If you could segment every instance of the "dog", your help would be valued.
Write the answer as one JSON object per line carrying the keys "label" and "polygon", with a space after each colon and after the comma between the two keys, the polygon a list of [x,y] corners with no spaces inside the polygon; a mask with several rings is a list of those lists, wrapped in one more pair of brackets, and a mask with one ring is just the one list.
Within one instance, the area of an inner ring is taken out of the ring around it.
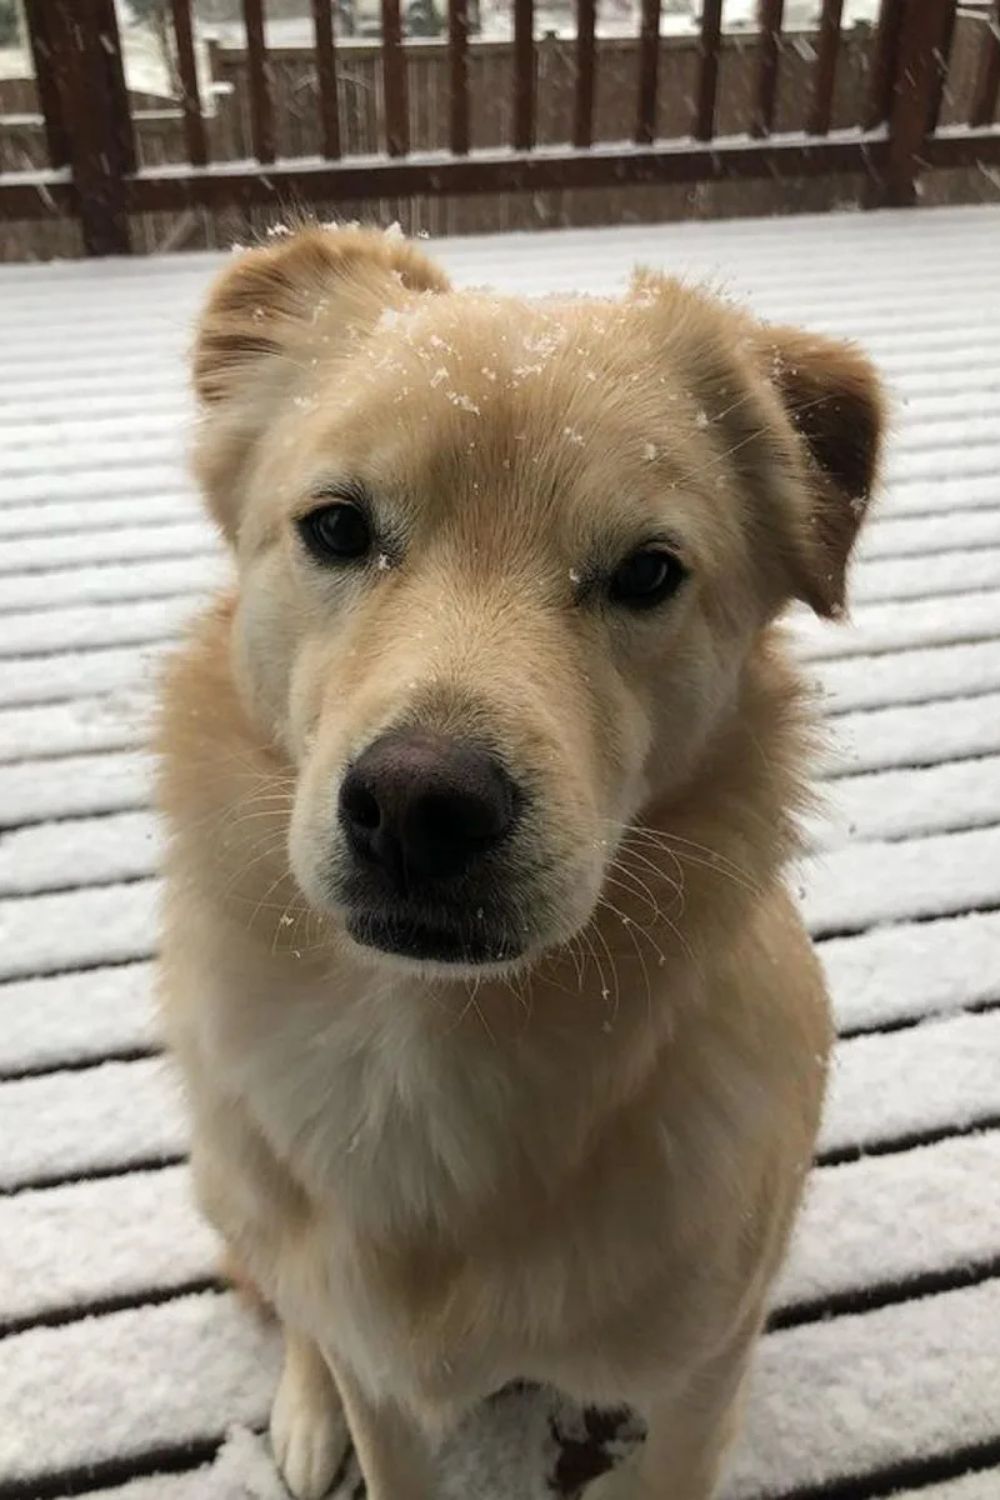
{"label": "dog", "polygon": [[877,375],[858,349],[754,318],[688,285],[640,271],[622,299],[523,300],[453,287],[417,244],[369,229],[305,227],[233,259],[212,290],[197,330],[192,371],[200,408],[193,465],[209,509],[233,551],[238,582],[200,618],[166,673],[157,735],[159,804],[169,832],[160,986],[166,1030],[190,1100],[196,1195],[234,1260],[281,1319],[286,1355],[270,1421],[274,1455],[293,1496],[314,1500],[330,1487],[351,1436],[372,1500],[432,1500],[437,1442],[472,1405],[513,1381],[538,1381],[585,1403],[629,1404],[649,1429],[634,1459],[595,1481],[590,1498],[708,1500],[739,1416],[740,1392],[813,1153],[832,1033],[824,980],[782,875],[798,844],[815,736],[812,707],[777,620],[794,599],[831,619],[843,613],[847,564],[879,472],[883,411]]}

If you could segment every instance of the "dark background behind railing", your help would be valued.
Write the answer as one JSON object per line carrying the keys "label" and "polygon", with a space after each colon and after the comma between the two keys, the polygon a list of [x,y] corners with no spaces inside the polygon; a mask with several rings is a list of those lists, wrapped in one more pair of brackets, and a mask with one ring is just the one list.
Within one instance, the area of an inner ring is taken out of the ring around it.
{"label": "dark background behind railing", "polygon": [[1000,75],[1000,6],[941,0],[883,0],[878,25],[840,30],[840,0],[823,0],[821,24],[812,32],[782,29],[780,0],[762,0],[758,33],[719,34],[719,0],[705,0],[700,36],[659,36],[658,0],[643,0],[637,37],[593,38],[593,0],[578,0],[578,37],[534,39],[530,0],[514,0],[520,29],[512,42],[469,38],[464,0],[451,0],[448,40],[402,42],[396,0],[382,0],[382,42],[347,42],[334,35],[329,4],[316,0],[317,47],[265,48],[261,0],[246,0],[246,46],[206,49],[212,93],[195,83],[195,34],[188,0],[169,4],[181,97],[172,105],[125,89],[112,0],[25,0],[39,84],[0,84],[0,254],[3,258],[225,245],[299,207],[331,216],[399,220],[406,230],[451,233],[830,207],[1000,197],[1000,132],[994,124]]}

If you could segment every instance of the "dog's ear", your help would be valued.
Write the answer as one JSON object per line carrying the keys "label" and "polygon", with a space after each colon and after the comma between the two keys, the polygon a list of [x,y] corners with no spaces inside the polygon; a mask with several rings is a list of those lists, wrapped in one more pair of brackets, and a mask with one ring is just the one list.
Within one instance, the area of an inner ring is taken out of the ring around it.
{"label": "dog's ear", "polygon": [[222,273],[210,293],[196,332],[192,377],[201,408],[192,464],[211,512],[230,541],[235,541],[244,507],[248,466],[260,437],[289,403],[303,400],[321,368],[341,356],[352,340],[371,331],[386,308],[403,306],[417,294],[447,291],[446,276],[413,245],[401,237],[355,228],[331,230],[311,226],[241,255]]}
{"label": "dog's ear", "polygon": [[879,381],[870,362],[857,347],[790,328],[763,329],[758,345],[765,372],[799,438],[806,474],[807,514],[799,538],[795,593],[821,616],[836,617],[844,610],[848,561],[878,479],[886,408]]}
{"label": "dog's ear", "polygon": [[192,374],[197,396],[206,407],[240,394],[265,369],[278,380],[285,371],[291,376],[309,349],[371,322],[400,289],[419,292],[448,290],[447,278],[425,255],[402,237],[357,228],[325,229],[315,226],[279,238],[268,245],[243,253],[222,273],[210,293],[196,332]]}
{"label": "dog's ear", "polygon": [[879,380],[868,358],[855,346],[791,327],[765,325],[725,302],[653,272],[637,271],[630,298],[658,321],[663,340],[685,350],[691,392],[720,425],[728,460],[759,502],[758,518],[765,518],[771,532],[767,550],[769,608],[779,609],[790,595],[805,601],[821,616],[834,617],[843,612],[849,558],[879,477],[885,407]]}

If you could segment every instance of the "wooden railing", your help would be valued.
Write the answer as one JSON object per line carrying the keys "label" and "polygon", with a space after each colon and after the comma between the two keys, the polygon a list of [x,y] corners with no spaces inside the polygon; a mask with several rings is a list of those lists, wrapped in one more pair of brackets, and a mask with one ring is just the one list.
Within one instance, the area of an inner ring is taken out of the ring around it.
{"label": "wooden railing", "polygon": [[1000,129],[995,122],[1000,81],[1000,0],[975,4],[982,30],[973,98],[964,123],[939,124],[959,0],[882,0],[874,41],[868,98],[862,118],[849,128],[831,128],[838,59],[841,53],[843,0],[822,0],[805,132],[775,133],[783,47],[783,0],[760,0],[753,100],[743,135],[716,133],[722,41],[722,0],[702,0],[698,70],[688,137],[663,140],[658,134],[661,0],[640,0],[633,138],[628,142],[594,141],[595,92],[600,56],[595,37],[595,0],[577,0],[572,139],[564,145],[536,144],[536,50],[533,0],[514,0],[509,148],[472,150],[476,103],[469,91],[469,0],[448,0],[448,150],[410,152],[406,60],[399,0],[381,0],[382,151],[375,156],[343,156],[339,121],[337,47],[329,0],[312,0],[321,157],[287,158],[279,155],[261,0],[243,0],[252,159],[212,161],[199,87],[190,0],[170,0],[187,163],[138,168],[114,0],[24,0],[49,162],[44,170],[0,174],[0,215],[28,219],[56,212],[79,219],[85,251],[97,255],[130,250],[130,214],[162,210],[241,208],[457,194],[532,192],[548,189],[863,173],[866,205],[900,206],[916,202],[920,174],[939,168],[1000,164]]}

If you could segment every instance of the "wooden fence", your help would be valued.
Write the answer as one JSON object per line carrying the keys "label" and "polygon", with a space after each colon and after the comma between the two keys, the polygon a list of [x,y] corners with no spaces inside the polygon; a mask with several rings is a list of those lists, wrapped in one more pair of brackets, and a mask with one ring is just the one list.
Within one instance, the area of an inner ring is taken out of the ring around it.
{"label": "wooden fence", "polygon": [[[330,0],[313,0],[315,35],[305,129],[288,130],[283,54],[267,51],[262,0],[243,0],[246,43],[236,97],[241,104],[235,139],[224,144],[199,95],[190,0],[170,0],[181,101],[174,151],[147,150],[148,132],[127,92],[113,0],[25,0],[45,142],[41,165],[0,173],[0,212],[7,220],[62,216],[79,224],[84,250],[97,255],[131,250],[133,215],[233,209],[248,216],[263,207],[357,204],[647,185],[809,180],[856,173],[865,206],[915,203],[923,176],[939,169],[1000,166],[1000,129],[995,123],[1000,77],[1000,0],[966,7],[957,0],[884,0],[859,73],[850,35],[841,31],[843,0],[823,0],[819,25],[807,49],[788,49],[781,0],[760,0],[758,33],[734,69],[731,40],[721,32],[722,0],[704,0],[697,48],[674,48],[660,33],[660,0],[642,0],[638,37],[624,46],[596,39],[596,0],[576,0],[576,36],[569,43],[536,39],[533,0],[514,0],[511,44],[470,43],[467,0],[448,0],[448,39],[442,45],[403,41],[399,0],[382,0],[382,39],[376,48],[349,48],[334,33]],[[344,97],[344,56],[368,70],[365,128],[353,128]],[[411,93],[416,65],[434,66],[433,91],[445,102],[432,121],[415,115]],[[691,72],[680,89],[674,64],[683,49]],[[802,108],[790,118],[783,95],[792,87]],[[968,77],[961,90],[950,87],[959,72]]]}

